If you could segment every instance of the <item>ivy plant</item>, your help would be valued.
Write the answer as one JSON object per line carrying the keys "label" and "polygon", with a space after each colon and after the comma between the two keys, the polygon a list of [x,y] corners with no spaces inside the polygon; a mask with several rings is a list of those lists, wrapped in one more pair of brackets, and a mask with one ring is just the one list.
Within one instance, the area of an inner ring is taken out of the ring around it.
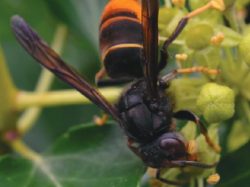
{"label": "ivy plant", "polygon": [[[10,17],[17,13],[26,19],[51,45],[54,50],[61,54],[63,58],[76,68],[92,83],[100,65],[98,53],[98,27],[100,14],[107,1],[97,0],[90,0],[79,1],[75,0],[34,2],[30,0],[11,1],[2,0],[0,8],[0,135],[0,186],[7,187],[72,187],[89,186],[142,187],[146,186],[159,187],[169,186],[154,179],[155,170],[145,167],[141,160],[128,149],[125,136],[116,123],[111,119],[103,126],[96,125],[93,121],[94,115],[102,115],[101,111],[84,97],[75,91],[70,89],[44,69],[40,70],[33,60],[21,48],[16,42],[9,25]],[[181,18],[193,10],[206,5],[207,10],[189,20],[188,24],[180,35],[169,48],[170,56],[168,66],[163,70],[162,75],[174,69],[193,68],[194,73],[182,73],[172,81],[167,91],[175,103],[175,110],[187,109],[198,114],[206,125],[210,135],[221,147],[221,153],[214,152],[207,144],[204,138],[194,124],[190,122],[176,122],[177,128],[190,143],[189,151],[195,154],[197,160],[206,163],[218,162],[216,167],[208,170],[191,168],[171,169],[164,171],[163,176],[169,179],[190,181],[184,186],[196,187],[213,186],[247,186],[250,179],[248,156],[250,132],[250,67],[249,46],[250,42],[249,29],[249,0],[166,0],[161,2],[161,7],[159,13],[159,40],[160,46],[173,31]],[[119,86],[98,89],[110,102],[115,103],[124,88]]]}

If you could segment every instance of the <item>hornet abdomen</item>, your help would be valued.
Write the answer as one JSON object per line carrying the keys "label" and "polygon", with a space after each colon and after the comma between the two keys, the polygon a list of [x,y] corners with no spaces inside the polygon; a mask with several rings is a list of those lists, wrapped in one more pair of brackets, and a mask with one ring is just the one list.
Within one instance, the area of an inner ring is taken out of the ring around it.
{"label": "hornet abdomen", "polygon": [[142,51],[143,49],[143,37],[141,19],[141,7],[140,3],[136,0],[111,0],[106,6],[102,14],[99,34],[101,57],[103,64],[109,77],[114,78],[119,78],[142,77],[143,73],[141,63],[143,59]]}

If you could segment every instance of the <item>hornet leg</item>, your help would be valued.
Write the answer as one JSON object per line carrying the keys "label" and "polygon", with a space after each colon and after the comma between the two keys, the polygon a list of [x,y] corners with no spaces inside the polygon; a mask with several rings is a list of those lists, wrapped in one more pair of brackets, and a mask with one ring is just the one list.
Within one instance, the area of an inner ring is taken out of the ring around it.
{"label": "hornet leg", "polygon": [[166,88],[168,84],[171,80],[175,78],[180,74],[184,74],[197,73],[197,72],[199,73],[203,73],[212,75],[216,75],[219,74],[219,70],[215,69],[211,69],[201,66],[197,67],[193,67],[187,68],[176,69],[170,72],[162,77],[161,78],[159,83],[161,87]]}
{"label": "hornet leg", "polygon": [[156,175],[156,177],[155,178],[160,181],[167,184],[174,185],[182,185],[188,182],[186,181],[179,181],[169,180],[161,177],[161,169],[158,169]]}
{"label": "hornet leg", "polygon": [[177,26],[173,32],[164,43],[160,51],[160,60],[158,68],[158,71],[161,71],[167,64],[168,57],[168,53],[167,50],[169,46],[179,35],[185,27],[186,26],[189,19],[200,14],[205,11],[212,8],[219,9],[223,10],[221,9],[225,8],[223,6],[224,4],[216,6],[214,5],[212,1],[210,1],[205,5],[197,9],[196,9],[189,13],[184,17],[180,20]]}
{"label": "hornet leg", "polygon": [[[215,167],[217,164],[218,163],[210,164],[205,164],[200,162],[194,161],[180,160],[176,160],[178,161],[169,161],[166,165],[165,167],[174,168],[190,167],[194,167],[207,169]],[[189,181],[174,181],[166,179],[161,177],[161,169],[158,169],[156,175],[156,179],[157,179],[164,183],[174,185],[182,185],[188,182]]]}
{"label": "hornet leg", "polygon": [[210,147],[214,149],[218,154],[221,150],[220,146],[212,141],[208,134],[207,130],[204,124],[200,121],[199,117],[194,114],[191,112],[187,110],[182,110],[180,111],[176,111],[178,112],[174,113],[174,117],[181,120],[187,120],[192,121],[198,126],[199,126],[201,132],[204,136],[206,141]]}

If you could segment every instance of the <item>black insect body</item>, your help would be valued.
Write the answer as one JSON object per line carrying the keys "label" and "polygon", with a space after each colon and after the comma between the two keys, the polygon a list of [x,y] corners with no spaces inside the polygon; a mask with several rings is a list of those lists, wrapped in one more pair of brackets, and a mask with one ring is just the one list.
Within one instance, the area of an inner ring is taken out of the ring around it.
{"label": "black insect body", "polygon": [[111,104],[93,87],[67,65],[63,61],[29,26],[21,17],[15,15],[12,19],[12,28],[17,39],[29,54],[33,57],[42,65],[48,69],[61,79],[73,87],[114,118],[120,125],[127,136],[129,148],[143,160],[145,164],[158,169],[156,178],[163,182],[173,184],[182,184],[182,181],[170,181],[160,176],[162,168],[191,166],[205,168],[210,168],[215,166],[215,164],[206,164],[198,162],[194,160],[189,160],[189,154],[187,148],[187,143],[182,135],[176,132],[173,118],[177,118],[183,120],[189,120],[195,122],[200,128],[202,133],[205,137],[207,142],[213,149],[218,150],[218,148],[210,139],[207,134],[207,130],[196,115],[188,111],[183,111],[173,112],[173,105],[170,98],[165,92],[166,87],[169,81],[176,76],[177,72],[174,71],[159,79],[159,72],[167,63],[167,48],[183,29],[187,23],[188,17],[184,17],[179,23],[175,31],[164,44],[161,50],[160,61],[158,64],[158,30],[157,26],[158,20],[158,10],[159,8],[158,1],[146,0],[142,0],[142,8],[143,44],[143,51],[144,61],[142,65],[143,73],[143,77],[132,83],[126,91],[122,95],[116,107]]}
{"label": "black insect body", "polygon": [[[128,145],[132,151],[142,159],[147,166],[154,168],[160,168],[188,166],[188,165],[193,166],[207,168],[213,167],[215,164],[209,165],[203,164],[198,162],[188,161],[189,154],[187,151],[187,142],[181,134],[175,131],[175,125],[173,121],[173,117],[189,120],[199,123],[199,118],[189,111],[181,111],[174,113],[173,110],[173,105],[171,101],[171,97],[166,94],[164,87],[158,87],[157,93],[159,94],[157,99],[152,99],[147,90],[147,85],[145,80],[141,79],[132,84],[122,95],[117,105],[117,108],[123,123],[122,127],[126,131],[124,131],[128,137]],[[180,184],[180,182],[172,181],[168,181],[165,179],[160,179],[164,182],[175,184]],[[202,130],[205,127],[201,126]],[[173,164],[172,161],[176,161]],[[205,135],[207,137],[206,132]]]}
{"label": "black insect body", "polygon": [[165,92],[165,89],[158,89],[159,98],[156,100],[152,100],[150,96],[147,91],[146,81],[142,79],[133,83],[127,91],[123,93],[117,105],[118,112],[120,113],[121,118],[124,123],[123,125],[125,130],[131,138],[138,142],[146,143],[151,142],[160,135],[170,130],[170,125],[172,122],[173,110],[171,101]]}

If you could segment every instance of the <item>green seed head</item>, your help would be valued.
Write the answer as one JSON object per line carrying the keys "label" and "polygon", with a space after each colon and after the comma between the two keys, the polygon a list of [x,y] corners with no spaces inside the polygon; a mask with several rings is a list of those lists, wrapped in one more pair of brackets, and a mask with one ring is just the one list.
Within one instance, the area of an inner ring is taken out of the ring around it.
{"label": "green seed head", "polygon": [[177,12],[177,10],[166,7],[162,7],[164,8],[160,8],[159,11],[159,18],[158,22],[161,24],[165,24],[167,25],[173,18]]}
{"label": "green seed head", "polygon": [[168,27],[168,26],[171,21],[175,16],[177,14],[178,10],[176,9],[164,7],[162,8],[160,8],[159,11],[158,25],[159,31],[160,36],[165,36],[165,37],[170,35],[171,33],[171,32]]}
{"label": "green seed head", "polygon": [[227,119],[231,117],[234,113],[234,94],[233,90],[228,87],[219,85],[214,83],[207,83],[207,84],[203,86],[197,100],[197,107],[201,112],[208,123],[214,123],[222,121]]}
{"label": "green seed head", "polygon": [[188,31],[186,35],[186,43],[189,48],[196,50],[201,50],[209,46],[210,44],[211,37],[213,36],[214,32],[214,31],[211,25],[203,23],[199,24],[197,24],[189,28]]}

